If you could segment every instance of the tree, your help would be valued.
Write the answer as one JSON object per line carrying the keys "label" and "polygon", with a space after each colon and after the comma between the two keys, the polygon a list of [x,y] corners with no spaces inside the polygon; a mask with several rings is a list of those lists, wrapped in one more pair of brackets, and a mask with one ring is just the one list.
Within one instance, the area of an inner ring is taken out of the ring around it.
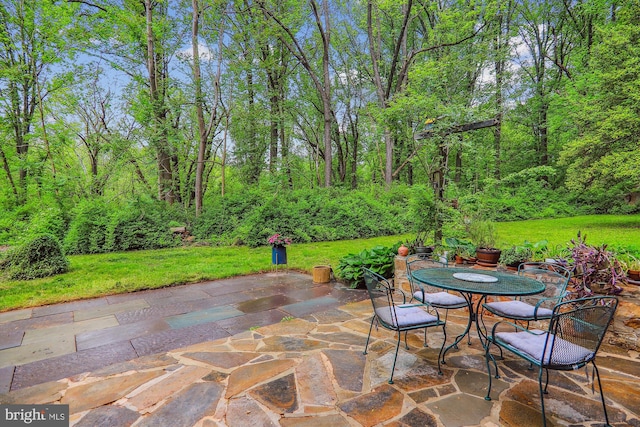
{"label": "tree", "polygon": [[272,9],[263,1],[258,2],[260,7],[265,15],[274,21],[282,29],[283,33],[280,37],[281,41],[305,69],[312,81],[322,104],[323,128],[324,158],[325,165],[324,170],[324,185],[330,188],[332,180],[332,126],[334,122],[334,114],[332,108],[331,87],[332,89],[329,67],[331,39],[331,29],[328,0],[322,0],[321,4],[315,0],[308,0],[321,46],[321,62],[319,70],[315,67],[307,49],[303,47],[302,41],[298,39],[293,29]]}
{"label": "tree", "polygon": [[[24,204],[28,198],[29,153],[33,143],[31,136],[33,130],[35,115],[39,112],[44,127],[42,103],[47,96],[49,88],[47,83],[54,73],[51,67],[67,58],[70,50],[68,39],[72,17],[76,9],[75,5],[41,0],[9,0],[0,3],[0,120],[6,134],[10,134],[13,141],[13,150],[0,141],[0,157],[15,199],[18,204]],[[9,154],[15,150],[15,158]]]}
{"label": "tree", "polygon": [[601,41],[592,47],[588,71],[575,79],[571,87],[572,116],[580,132],[577,138],[568,144],[562,152],[562,162],[567,165],[567,186],[573,191],[607,194],[618,197],[640,189],[640,170],[637,166],[640,161],[640,108],[636,97],[640,90],[640,65],[637,60],[640,56],[640,28],[637,24],[640,14],[640,2],[632,1],[620,6],[616,14],[617,20],[596,26],[595,31]]}
{"label": "tree", "polygon": [[567,15],[564,7],[555,1],[539,2],[535,0],[524,0],[517,5],[518,21],[518,35],[525,49],[517,49],[518,54],[519,70],[523,80],[524,90],[531,93],[526,102],[524,122],[530,124],[534,140],[536,156],[535,165],[545,166],[550,164],[549,141],[549,110],[554,94],[560,89],[564,74],[563,70],[567,69],[570,53],[574,46],[570,32],[566,31]]}
{"label": "tree", "polygon": [[[210,109],[210,116],[208,122],[205,124],[204,113],[204,103],[202,89],[202,80],[200,64],[199,42],[200,16],[203,12],[198,0],[192,0],[192,47],[193,75],[195,95],[195,105],[198,128],[198,148],[196,172],[195,187],[195,213],[197,217],[202,213],[204,191],[205,171],[205,161],[209,158],[210,152],[210,138],[218,120],[218,105],[220,101],[220,81],[222,66],[222,50],[224,34],[223,31],[224,19],[220,19],[220,27],[218,33],[218,62],[214,85],[214,102]],[[221,7],[222,12],[227,7],[224,3]]]}

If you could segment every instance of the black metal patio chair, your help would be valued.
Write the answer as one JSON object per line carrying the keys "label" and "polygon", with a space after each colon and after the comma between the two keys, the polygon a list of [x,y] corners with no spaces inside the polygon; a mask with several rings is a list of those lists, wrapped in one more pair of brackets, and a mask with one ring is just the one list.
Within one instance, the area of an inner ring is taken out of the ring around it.
{"label": "black metal patio chair", "polygon": [[[525,275],[545,283],[545,291],[541,294],[505,301],[494,301],[482,303],[481,315],[486,311],[503,318],[527,322],[527,328],[530,321],[547,320],[551,317],[554,306],[562,301],[567,295],[567,286],[572,273],[562,265],[540,262],[527,262],[520,265],[518,271],[518,275]],[[485,320],[481,316],[483,325]]]}
{"label": "black metal patio chair", "polygon": [[[451,309],[461,309],[469,307],[469,303],[462,295],[444,290],[443,289],[417,282],[414,278],[412,273],[420,269],[429,268],[442,268],[448,265],[430,258],[430,254],[411,254],[406,259],[406,271],[411,290],[411,300],[416,300],[425,303],[427,303],[436,308],[445,310],[445,323],[448,317],[448,311]],[[455,339],[453,346],[456,348],[458,343],[462,338],[462,334]],[[471,339],[468,334],[468,344],[471,344]]]}
{"label": "black metal patio chair", "polygon": [[[500,378],[495,357],[490,352],[490,346],[494,345],[505,349],[539,368],[538,377],[543,423],[546,427],[544,395],[548,393],[549,370],[573,371],[591,363],[595,372],[606,422],[609,426],[609,421],[598,369],[595,362],[596,355],[608,327],[612,320],[618,304],[617,298],[610,296],[598,296],[562,302],[553,308],[547,331],[526,329],[509,321],[501,321],[495,324],[486,338],[485,353],[489,382],[486,400],[491,400],[490,396],[492,381],[490,360],[495,368],[495,377]],[[546,374],[544,389],[542,383],[543,370]]]}
{"label": "black metal patio chair", "polygon": [[[401,333],[405,331],[405,347],[409,349],[407,342],[407,331],[425,328],[424,343],[427,347],[426,334],[427,327],[442,327],[444,338],[438,357],[438,371],[441,375],[440,360],[446,339],[445,321],[441,320],[437,310],[427,303],[406,304],[406,298],[402,291],[394,289],[392,285],[383,277],[365,268],[363,270],[365,283],[373,306],[374,312],[363,354],[367,354],[368,345],[370,340],[372,329],[375,322],[386,329],[397,332],[398,336],[389,384],[393,384],[393,379],[401,338]],[[398,304],[394,299],[401,296],[403,300],[403,304]]]}

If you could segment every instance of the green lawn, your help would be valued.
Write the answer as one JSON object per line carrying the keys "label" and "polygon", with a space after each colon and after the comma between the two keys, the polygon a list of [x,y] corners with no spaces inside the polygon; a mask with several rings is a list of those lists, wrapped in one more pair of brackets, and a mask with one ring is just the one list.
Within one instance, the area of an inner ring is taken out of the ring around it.
{"label": "green lawn", "polygon": [[585,236],[588,244],[598,245],[606,243],[612,248],[623,248],[636,253],[640,253],[640,215],[592,215],[568,218],[535,220],[501,223],[496,224],[500,241],[506,244],[521,244],[525,239],[531,242],[543,240],[548,240],[550,244],[566,246],[567,242],[577,237],[579,231]]}
{"label": "green lawn", "polygon": [[[50,278],[27,281],[12,281],[0,280],[0,311],[29,307],[106,295],[223,278],[239,275],[266,272],[272,269],[270,247],[251,248],[241,246],[237,247],[194,247],[95,255],[70,256],[70,272]],[[552,245],[564,246],[581,231],[587,235],[587,242],[594,244],[607,243],[614,248],[626,248],[640,254],[640,215],[626,216],[605,215],[577,217],[573,218],[502,223],[497,224],[499,239],[503,245],[519,244],[527,240],[533,242],[545,239]],[[314,265],[330,265],[335,267],[342,256],[381,244],[388,246],[413,237],[410,233],[369,239],[301,244],[293,244],[288,251],[288,269],[310,272]]]}

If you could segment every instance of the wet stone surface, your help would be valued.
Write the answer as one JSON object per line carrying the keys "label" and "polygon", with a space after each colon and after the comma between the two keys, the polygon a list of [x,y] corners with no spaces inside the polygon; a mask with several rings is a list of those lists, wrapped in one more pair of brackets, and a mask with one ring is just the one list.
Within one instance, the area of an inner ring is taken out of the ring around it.
{"label": "wet stone surface", "polygon": [[[128,326],[122,331],[136,331],[146,320],[163,318],[161,307],[167,308],[166,317],[190,311],[201,313],[178,318],[186,326],[126,341],[123,348],[118,343],[19,366],[13,379],[13,362],[0,370],[0,387],[10,381],[19,389],[0,395],[0,403],[69,403],[74,426],[202,426],[366,427],[461,426],[486,427],[539,425],[541,417],[536,373],[512,356],[498,362],[501,378],[493,380],[492,401],[484,401],[488,381],[484,352],[474,334],[471,347],[464,341],[447,355],[447,363],[438,375],[437,359],[443,333],[428,331],[429,348],[422,347],[423,331],[409,332],[409,350],[401,344],[392,385],[388,384],[395,353],[396,335],[381,328],[373,330],[367,356],[363,352],[372,313],[370,301],[353,302],[334,308],[332,299],[350,299],[358,294],[326,285],[312,285],[308,276],[292,273],[273,273],[166,289],[156,294],[152,291],[110,298],[111,304],[130,311],[47,328],[27,330],[32,343],[114,327],[119,320],[128,325],[140,320],[141,324]],[[596,384],[594,395],[582,369],[574,372],[551,373],[550,394],[545,399],[549,425],[596,427],[605,422]],[[604,352],[600,366],[611,425],[639,427],[640,374],[638,354],[618,350]],[[91,318],[90,307],[102,308],[105,313],[113,310],[103,298],[94,305],[69,305],[32,310],[46,316],[72,312],[72,306]],[[260,300],[243,306],[247,311],[265,309],[203,324],[191,324],[207,316],[234,312],[244,301]],[[450,313],[446,324],[450,336],[465,326],[467,317]],[[299,309],[301,316],[291,319],[280,303]],[[30,311],[13,316],[24,324],[32,317]],[[0,357],[12,354],[0,348]],[[325,311],[306,312],[321,306]],[[99,331],[84,338],[107,333]],[[56,376],[61,380],[43,382]],[[303,304],[289,303],[298,298]]]}
{"label": "wet stone surface", "polygon": [[139,417],[138,412],[120,406],[110,405],[100,407],[89,412],[78,421],[73,427],[86,427],[107,426],[130,427]]}
{"label": "wet stone surface", "polygon": [[298,409],[297,393],[294,375],[290,374],[282,378],[277,379],[261,386],[255,387],[249,394],[256,399],[268,407],[273,411],[280,414],[291,413]]}

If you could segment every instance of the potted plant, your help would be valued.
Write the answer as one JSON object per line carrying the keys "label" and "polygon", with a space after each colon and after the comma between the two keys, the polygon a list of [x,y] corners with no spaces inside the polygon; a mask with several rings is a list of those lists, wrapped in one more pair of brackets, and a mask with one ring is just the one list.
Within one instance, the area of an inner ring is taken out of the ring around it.
{"label": "potted plant", "polygon": [[433,252],[433,246],[426,246],[425,244],[429,231],[422,231],[417,233],[412,245],[413,251],[415,253],[419,253],[428,254]]}
{"label": "potted plant", "polygon": [[475,253],[476,249],[473,243],[463,240],[452,237],[445,238],[445,243],[451,250],[454,254],[456,264],[472,264],[476,262]]}
{"label": "potted plant", "polygon": [[278,233],[277,233],[268,238],[268,242],[272,247],[272,264],[278,265],[283,264],[287,264],[287,257],[286,246],[291,245],[291,240],[285,237]]}
{"label": "potted plant", "polygon": [[495,226],[493,222],[480,220],[481,221],[473,221],[469,226],[469,234],[472,241],[476,246],[476,252],[477,264],[486,267],[496,267],[498,263],[501,254],[501,250],[496,247],[496,241]]}
{"label": "potted plant", "polygon": [[509,270],[517,270],[520,264],[531,260],[533,255],[533,250],[526,246],[515,245],[502,251],[499,259],[499,263],[506,266]]}
{"label": "potted plant", "polygon": [[640,260],[636,259],[635,259],[628,264],[627,275],[629,279],[634,281],[636,282],[640,282]]}
{"label": "potted plant", "polygon": [[640,284],[640,259],[633,255],[627,252],[620,255],[619,259],[626,271],[627,277],[631,282],[639,282],[636,284]]}
{"label": "potted plant", "polygon": [[574,265],[574,275],[572,279],[573,285],[573,290],[579,298],[592,295],[594,292],[604,294],[619,294],[622,290],[621,286],[627,279],[625,272],[621,263],[611,251],[607,250],[607,245],[595,246],[585,244],[586,236],[582,237],[579,231],[577,238],[571,240],[570,250]]}

